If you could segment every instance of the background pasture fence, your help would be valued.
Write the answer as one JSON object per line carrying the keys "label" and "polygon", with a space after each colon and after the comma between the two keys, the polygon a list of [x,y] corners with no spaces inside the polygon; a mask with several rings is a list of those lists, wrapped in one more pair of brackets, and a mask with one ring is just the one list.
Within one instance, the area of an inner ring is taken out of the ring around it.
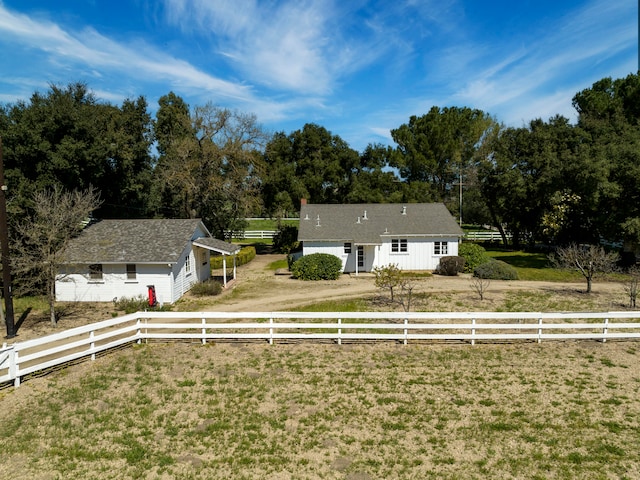
{"label": "background pasture fence", "polygon": [[439,341],[462,341],[474,345],[479,341],[493,342],[504,341],[579,340],[640,339],[640,311],[620,312],[577,312],[555,313],[527,312],[140,312],[79,327],[43,337],[3,346],[0,350],[0,384],[12,383],[18,387],[22,377],[85,358],[95,359],[97,353],[110,351],[124,345],[152,341],[187,340],[205,344],[209,341],[263,341],[271,345],[279,341],[330,341],[341,345],[345,342],[372,341],[392,341],[406,345],[410,342]]}

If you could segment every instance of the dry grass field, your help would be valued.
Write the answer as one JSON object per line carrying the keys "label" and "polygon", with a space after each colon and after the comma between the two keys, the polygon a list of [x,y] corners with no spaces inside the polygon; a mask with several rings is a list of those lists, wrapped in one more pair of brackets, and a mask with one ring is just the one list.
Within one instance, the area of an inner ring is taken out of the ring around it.
{"label": "dry grass field", "polygon": [[579,479],[640,478],[640,387],[639,346],[632,342],[550,342],[494,345],[442,344],[277,344],[154,344],[131,347],[23,384],[19,389],[0,392],[0,473],[4,478],[23,479],[93,478],[110,479],[380,479]]}
{"label": "dry grass field", "polygon": [[[132,346],[25,381],[21,387],[0,389],[0,477],[16,479],[353,479],[640,479],[640,344],[636,342],[606,342],[583,341],[470,345],[464,342],[399,344],[393,343],[268,343],[153,344]],[[619,285],[597,284],[593,295],[580,293],[581,285],[529,282],[493,283],[484,302],[477,299],[465,278],[448,279],[438,277],[421,279],[416,289],[416,309],[451,310],[623,310],[625,295]],[[385,308],[369,277],[308,284],[274,276],[264,259],[250,270],[241,270],[237,287],[209,303],[189,297],[177,308],[239,311],[284,309]],[[17,340],[50,331],[48,324],[33,320],[25,322]],[[58,328],[69,328],[88,319],[66,317]],[[96,307],[93,316],[110,315],[109,306]]]}

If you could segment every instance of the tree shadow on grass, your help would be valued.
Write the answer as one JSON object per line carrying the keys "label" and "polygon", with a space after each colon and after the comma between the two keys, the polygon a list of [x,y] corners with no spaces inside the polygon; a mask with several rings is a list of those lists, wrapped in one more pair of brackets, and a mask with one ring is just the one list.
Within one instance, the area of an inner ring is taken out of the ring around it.
{"label": "tree shadow on grass", "polygon": [[20,317],[16,323],[15,321],[14,328],[14,332],[16,335],[28,316],[32,310],[32,307],[28,307],[20,316]]}

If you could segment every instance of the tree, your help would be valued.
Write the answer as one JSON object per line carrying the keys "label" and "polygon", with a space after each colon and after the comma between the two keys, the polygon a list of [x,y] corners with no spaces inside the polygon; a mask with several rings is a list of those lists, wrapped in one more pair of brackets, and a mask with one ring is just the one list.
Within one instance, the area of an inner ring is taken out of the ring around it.
{"label": "tree", "polygon": [[56,278],[65,262],[64,251],[70,240],[82,231],[84,221],[88,219],[92,211],[100,206],[99,194],[92,188],[82,191],[66,192],[58,185],[52,189],[37,191],[32,197],[31,214],[17,225],[18,246],[17,244],[16,274],[29,279],[33,289],[44,288],[48,299],[51,323],[55,325],[57,321],[55,310],[55,286]]}
{"label": "tree", "polygon": [[557,268],[579,271],[587,281],[587,289],[586,293],[591,293],[593,280],[602,274],[611,272],[614,268],[618,257],[618,253],[606,252],[603,247],[594,245],[583,245],[571,244],[570,246],[558,248],[555,253],[550,258],[553,265]]}
{"label": "tree", "polygon": [[151,119],[148,113],[146,100],[141,96],[136,100],[125,100],[121,107],[98,101],[85,84],[73,83],[63,87],[52,84],[46,93],[35,92],[28,101],[20,101],[5,108],[4,121],[0,121],[0,131],[5,141],[5,159],[7,182],[11,185],[12,217],[17,219],[26,212],[34,192],[59,185],[67,191],[84,190],[92,186],[99,191],[104,201],[99,215],[111,217],[139,217],[146,216],[152,170],[151,147]]}
{"label": "tree", "polygon": [[640,285],[640,267],[634,265],[629,269],[628,273],[628,277],[624,284],[624,288],[629,297],[629,308],[636,308],[636,302],[638,294],[638,290]]}
{"label": "tree", "polygon": [[391,302],[394,302],[394,289],[400,285],[402,281],[402,272],[396,264],[390,264],[386,266],[374,267],[372,271],[375,275],[375,279],[374,283],[376,287],[385,290],[389,290]]}
{"label": "tree", "polygon": [[391,131],[392,138],[398,145],[392,165],[399,169],[400,175],[407,183],[423,183],[430,187],[430,198],[419,199],[419,201],[449,201],[455,197],[455,185],[469,168],[483,140],[496,123],[489,115],[480,110],[467,108],[451,107],[441,108],[434,106],[427,114],[420,117],[410,116],[409,123]]}
{"label": "tree", "polygon": [[405,312],[410,311],[413,292],[415,286],[411,278],[405,276],[396,264],[389,264],[389,265],[378,267],[374,267],[373,272],[375,276],[375,286],[384,290],[389,290],[390,294],[390,302],[400,304]]}
{"label": "tree", "polygon": [[287,136],[282,132],[275,134],[265,149],[265,175],[263,183],[263,189],[265,197],[265,208],[270,215],[278,211],[299,208],[301,198],[305,198],[313,203],[346,203],[358,172],[359,156],[343,139],[320,126],[315,124],[306,124],[302,129],[294,132]]}
{"label": "tree", "polygon": [[[182,126],[164,129],[175,132],[162,138],[164,153],[158,161],[157,174],[165,192],[164,203],[174,216],[190,218],[200,217],[216,238],[224,238],[226,232],[244,228],[244,218],[260,208],[260,181],[263,170],[261,150],[268,139],[268,135],[257,122],[256,117],[208,104],[194,108],[189,118],[190,128],[185,128],[183,112],[172,117]],[[161,108],[158,115],[163,119],[165,112]]]}

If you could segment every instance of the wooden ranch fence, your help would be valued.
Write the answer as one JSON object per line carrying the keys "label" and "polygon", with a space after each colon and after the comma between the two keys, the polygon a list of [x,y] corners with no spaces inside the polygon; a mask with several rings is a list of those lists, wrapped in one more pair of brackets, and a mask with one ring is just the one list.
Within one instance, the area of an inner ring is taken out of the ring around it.
{"label": "wooden ranch fence", "polygon": [[0,350],[0,385],[12,382],[17,387],[24,376],[84,358],[94,359],[97,353],[104,352],[126,344],[151,341],[187,340],[205,343],[209,341],[263,341],[271,344],[281,341],[301,340],[330,341],[336,343],[364,341],[392,341],[405,344],[417,341],[464,341],[473,345],[479,341],[598,340],[604,342],[610,339],[640,339],[640,312],[572,313],[498,312],[413,312],[407,313],[365,312],[139,312],[133,314],[71,329],[51,335],[10,345],[4,344]]}

